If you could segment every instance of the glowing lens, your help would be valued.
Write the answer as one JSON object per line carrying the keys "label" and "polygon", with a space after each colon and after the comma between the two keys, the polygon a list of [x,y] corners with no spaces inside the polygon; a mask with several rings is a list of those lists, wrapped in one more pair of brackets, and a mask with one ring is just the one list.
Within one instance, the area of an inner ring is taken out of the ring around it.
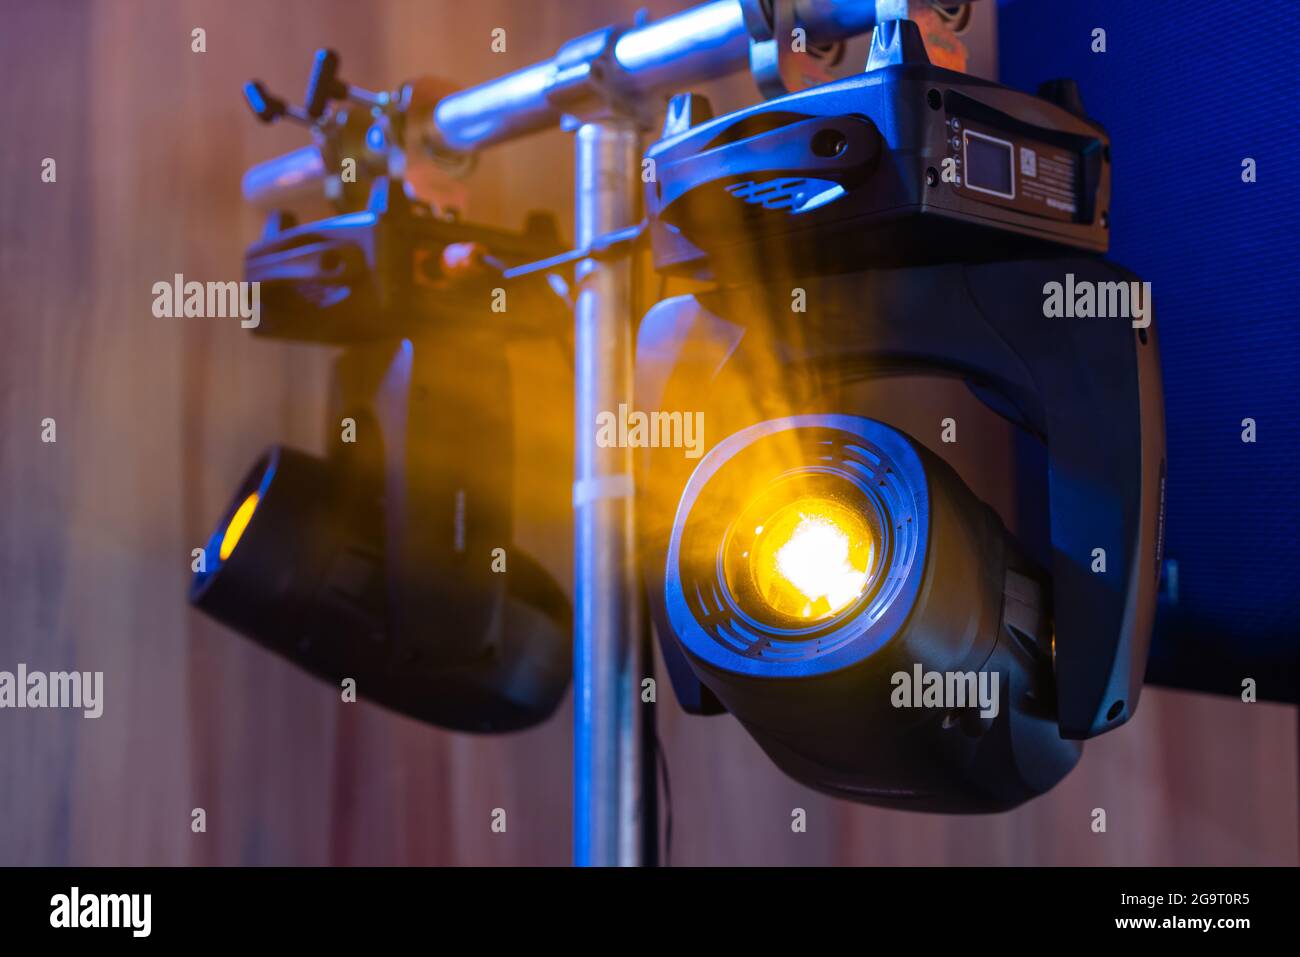
{"label": "glowing lens", "polygon": [[814,621],[833,616],[854,602],[865,590],[873,568],[875,543],[871,528],[855,511],[826,498],[802,498],[781,508],[756,529],[749,559],[751,576],[758,593],[774,610],[787,616]]}
{"label": "glowing lens", "polygon": [[232,553],[246,529],[259,502],[259,493],[253,492],[240,505],[228,523],[219,548],[219,556],[222,561],[226,560]]}

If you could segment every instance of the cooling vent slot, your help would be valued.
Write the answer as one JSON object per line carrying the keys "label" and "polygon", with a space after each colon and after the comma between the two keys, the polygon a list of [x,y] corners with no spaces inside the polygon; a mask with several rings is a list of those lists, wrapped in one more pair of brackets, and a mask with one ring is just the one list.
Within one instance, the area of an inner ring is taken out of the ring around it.
{"label": "cooling vent slot", "polygon": [[841,185],[826,179],[799,177],[778,177],[762,181],[747,181],[726,186],[728,193],[748,204],[760,206],[764,209],[798,214],[822,207],[846,194]]}

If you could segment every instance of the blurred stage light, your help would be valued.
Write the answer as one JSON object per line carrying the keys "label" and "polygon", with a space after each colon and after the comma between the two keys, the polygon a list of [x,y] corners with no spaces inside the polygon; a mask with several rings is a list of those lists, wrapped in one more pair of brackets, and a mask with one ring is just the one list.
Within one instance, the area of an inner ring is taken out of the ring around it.
{"label": "blurred stage light", "polygon": [[[550,287],[512,289],[511,326],[485,324],[492,296],[483,279],[453,282],[440,267],[442,251],[455,242],[471,243],[508,263],[553,252],[556,234],[538,218],[520,235],[442,219],[407,198],[400,183],[379,180],[365,209],[303,226],[273,215],[266,236],[247,252],[247,274],[263,284],[264,316],[256,335],[341,346],[329,400],[331,453],[323,458],[275,445],[254,465],[232,497],[205,549],[207,567],[195,573],[189,597],[198,609],[328,681],[356,680],[357,695],[432,724],[465,731],[506,731],[534,725],[550,715],[563,697],[571,676],[571,613],[566,596],[547,571],[515,544],[513,520],[513,383],[505,348],[507,336],[544,336],[568,315]],[[568,488],[559,483],[555,511],[566,514]],[[338,422],[353,422],[353,438],[339,441]]]}
{"label": "blurred stage light", "polygon": [[222,537],[219,549],[219,560],[226,561],[237,545],[253,514],[259,502],[259,497],[257,493],[252,493],[241,503],[228,523]]}

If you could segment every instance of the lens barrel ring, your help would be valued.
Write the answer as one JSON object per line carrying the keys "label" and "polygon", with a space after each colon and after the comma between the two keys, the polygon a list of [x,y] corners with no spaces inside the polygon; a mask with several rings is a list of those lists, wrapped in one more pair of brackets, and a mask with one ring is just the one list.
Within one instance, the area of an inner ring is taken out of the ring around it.
{"label": "lens barrel ring", "polygon": [[[687,652],[724,671],[757,676],[806,676],[833,672],[870,656],[900,630],[915,600],[926,561],[930,500],[924,466],[909,440],[888,426],[857,416],[805,415],[763,422],[735,433],[708,453],[694,472],[683,493],[669,543],[665,585],[666,611]],[[728,585],[721,551],[731,524],[752,498],[780,482],[838,483],[843,492],[870,502],[888,528],[871,580],[859,599],[837,614],[807,627],[785,627],[747,612]]]}

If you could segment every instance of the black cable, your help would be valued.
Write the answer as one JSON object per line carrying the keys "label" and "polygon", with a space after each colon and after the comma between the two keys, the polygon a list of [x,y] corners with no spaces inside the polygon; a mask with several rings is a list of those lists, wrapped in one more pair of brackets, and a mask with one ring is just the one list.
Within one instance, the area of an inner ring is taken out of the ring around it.
{"label": "black cable", "polygon": [[[660,748],[657,731],[656,712],[656,702],[643,702],[639,705],[646,709],[643,713],[639,746],[641,754],[641,848],[642,866],[651,867],[660,866],[657,758]],[[646,622],[642,627],[640,655],[643,664],[642,675],[652,676],[654,662],[651,629]],[[639,682],[635,693],[640,694]]]}
{"label": "black cable", "polygon": [[671,867],[671,859],[673,827],[671,788],[668,764],[666,752],[656,730],[655,741],[656,760],[662,775],[664,815],[664,835],[662,859],[662,866]]}
{"label": "black cable", "polygon": [[[671,866],[672,834],[673,821],[669,772],[666,752],[657,730],[657,682],[654,701],[642,703],[650,709],[645,713],[642,728],[642,753],[651,755],[653,760],[642,764],[643,819],[643,863],[647,866]],[[642,662],[642,675],[653,679],[655,675],[654,631],[648,597],[643,580],[638,576],[638,588],[641,598],[641,630],[639,654]],[[645,287],[639,262],[633,257],[633,301],[639,307],[649,308],[641,299]],[[668,276],[659,272],[654,303],[661,302],[666,298]],[[659,818],[659,779],[663,787],[663,825],[661,829]],[[661,830],[663,834],[661,852],[659,836]]]}
{"label": "black cable", "polygon": [[[640,775],[639,787],[640,791],[641,865],[647,867],[660,867],[658,789],[657,761],[660,748],[657,727],[657,683],[655,677],[654,629],[651,620],[648,596],[639,565],[634,584],[638,600],[639,624],[635,653],[639,663],[639,675],[633,693],[642,699],[635,705],[641,707],[640,738],[638,742]],[[648,700],[644,699],[643,681],[648,678],[653,691]],[[634,292],[633,303],[638,302]]]}

